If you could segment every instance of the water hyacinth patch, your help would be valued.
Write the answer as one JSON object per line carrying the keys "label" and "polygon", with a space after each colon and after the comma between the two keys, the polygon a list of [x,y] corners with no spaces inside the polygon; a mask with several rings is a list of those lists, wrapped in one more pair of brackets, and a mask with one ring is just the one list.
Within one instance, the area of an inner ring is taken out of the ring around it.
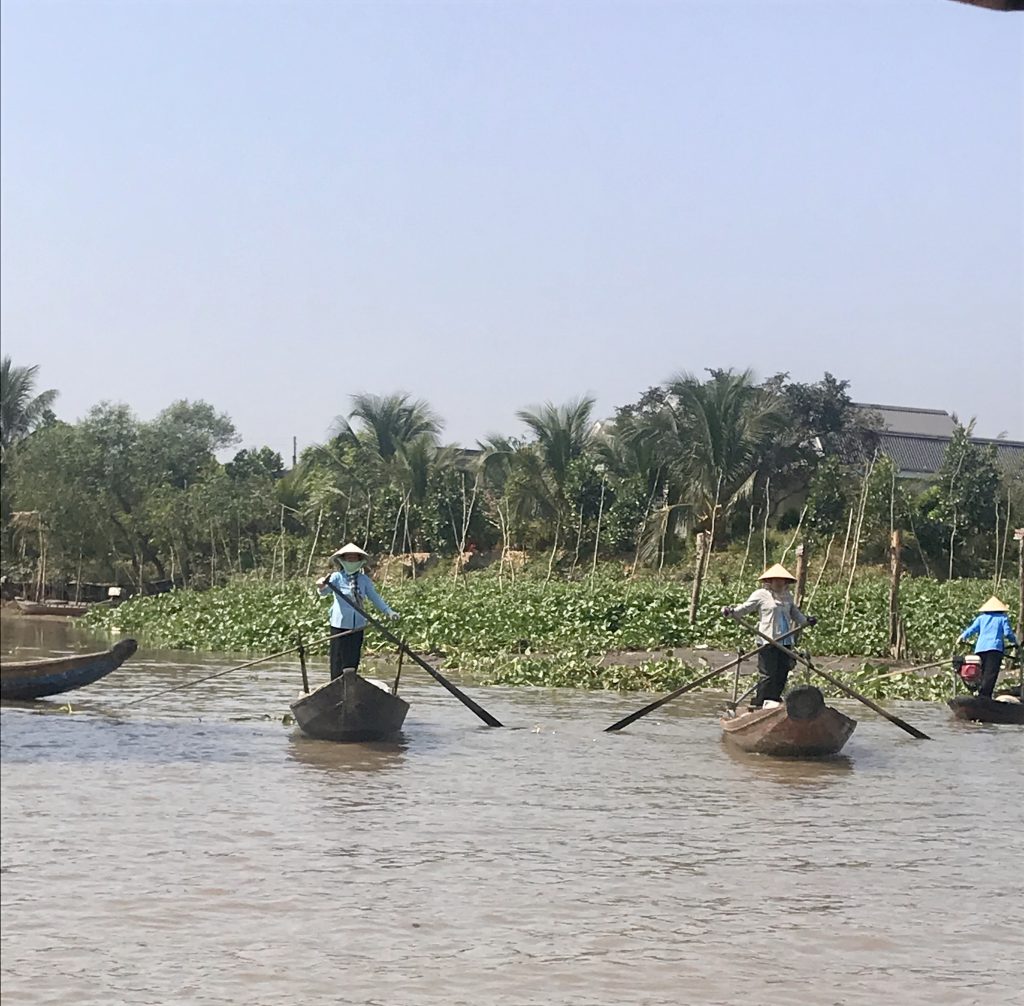
{"label": "water hyacinth patch", "polygon": [[[400,634],[414,650],[443,657],[444,666],[459,669],[483,682],[656,690],[680,685],[699,671],[674,660],[651,660],[632,667],[598,667],[596,658],[608,652],[658,650],[701,645],[729,651],[751,644],[745,629],[720,615],[721,606],[747,598],[751,583],[708,583],[695,624],[688,623],[689,585],[670,577],[631,581],[612,575],[579,582],[520,579],[513,584],[484,573],[456,581],[440,577],[382,585],[382,593],[403,618],[388,628]],[[308,642],[328,634],[328,602],[318,597],[309,580],[274,582],[240,577],[228,586],[202,592],[180,591],[133,599],[116,608],[94,610],[85,617],[91,625],[132,634],[149,646],[245,653],[272,653],[292,647],[300,635]],[[887,656],[888,582],[884,576],[864,575],[853,584],[844,625],[845,584],[823,584],[804,608],[818,616],[819,625],[805,633],[801,645],[818,654],[849,654],[875,660]],[[906,578],[901,589],[901,608],[913,659],[940,659],[957,649],[955,640],[991,589],[990,581],[937,581]],[[895,677],[871,687],[885,691],[877,697],[914,697],[927,687]],[[366,637],[366,652],[391,653],[395,647],[371,628]]]}

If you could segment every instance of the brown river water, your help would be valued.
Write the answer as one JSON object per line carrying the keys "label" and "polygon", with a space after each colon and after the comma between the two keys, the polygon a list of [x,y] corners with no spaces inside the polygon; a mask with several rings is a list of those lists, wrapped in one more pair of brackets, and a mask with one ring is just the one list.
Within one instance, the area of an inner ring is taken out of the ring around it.
{"label": "brown river water", "polygon": [[[614,735],[602,729],[650,700],[650,695],[464,686],[506,729],[487,728],[425,674],[403,672],[403,694],[412,703],[403,738],[394,744],[341,745],[305,739],[281,719],[300,687],[297,665],[287,660],[244,670],[128,708],[127,702],[247,659],[142,649],[129,663],[87,690],[2,710],[2,999],[13,1004],[388,1004],[552,1004],[983,1004],[1024,1003],[1021,963],[1024,903],[1023,727],[959,724],[938,704],[900,703],[892,709],[934,738],[918,742],[861,706],[839,704],[860,722],[841,760],[789,762],[733,753],[722,744],[715,714],[722,696],[686,696]],[[26,659],[107,646],[59,620],[3,619],[2,650]]]}

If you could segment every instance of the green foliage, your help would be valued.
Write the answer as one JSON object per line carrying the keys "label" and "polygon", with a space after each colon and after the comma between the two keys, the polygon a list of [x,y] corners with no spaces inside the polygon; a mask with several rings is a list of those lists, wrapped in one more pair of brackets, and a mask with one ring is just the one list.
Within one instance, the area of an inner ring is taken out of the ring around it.
{"label": "green foliage", "polygon": [[[649,651],[701,645],[732,651],[750,644],[749,632],[719,614],[721,606],[743,600],[750,593],[749,584],[709,582],[696,625],[687,624],[688,586],[667,578],[627,581],[605,572],[592,581],[546,583],[523,576],[512,585],[484,572],[455,583],[440,576],[381,587],[389,603],[404,616],[397,629],[414,650],[443,655],[446,664],[499,683],[567,684],[576,687],[661,687],[684,681],[689,671],[676,661],[650,660],[636,668],[597,668],[596,658],[610,651]],[[309,581],[270,582],[238,577],[228,586],[200,592],[181,591],[131,600],[114,609],[91,612],[86,619],[96,627],[117,628],[158,646],[269,653],[288,648],[300,632],[307,641],[327,633],[328,602],[316,596]],[[887,580],[866,575],[856,581],[845,628],[840,627],[845,588],[841,585],[821,586],[812,607],[820,624],[805,633],[801,644],[818,653],[883,657],[887,649]],[[957,638],[991,588],[987,581],[938,582],[907,578],[901,596],[910,650],[917,658],[938,659],[955,650]],[[392,645],[371,630],[367,636],[367,651],[391,651]],[[900,682],[886,679],[891,692]]]}
{"label": "green foliage", "polygon": [[[270,448],[243,449],[225,464],[217,456],[238,439],[230,419],[205,402],[176,401],[150,422],[141,422],[127,406],[101,402],[78,424],[58,423],[47,410],[53,394],[32,395],[35,368],[15,368],[4,358],[3,453],[0,505],[3,572],[21,581],[36,577],[56,589],[73,577],[141,588],[157,579],[196,589],[225,583],[232,576],[253,573],[281,582],[316,568],[339,543],[354,539],[376,555],[422,551],[447,556],[459,551],[543,554],[548,598],[558,597],[558,578],[574,579],[596,558],[660,570],[688,561],[693,531],[711,531],[707,608],[736,552],[776,554],[805,538],[818,558],[834,544],[819,604],[832,604],[828,579],[836,567],[885,561],[891,527],[904,531],[906,561],[934,575],[1003,575],[1008,567],[1008,528],[1018,525],[1024,501],[1024,472],[997,471],[991,449],[980,447],[959,426],[937,484],[911,491],[876,447],[870,425],[848,399],[846,384],[828,374],[817,384],[792,383],[784,373],[757,384],[751,372],[711,370],[707,379],[682,374],[616,411],[614,423],[595,421],[590,397],[517,413],[527,430],[523,439],[492,435],[475,451],[440,444],[441,421],[427,403],[404,394],[356,395],[327,442],[308,448],[290,472]],[[630,640],[672,641],[691,632],[678,615],[686,603],[664,604],[660,594],[649,602],[657,621],[637,616]],[[876,651],[883,618],[857,644]],[[646,590],[634,585],[624,603],[634,604]],[[860,531],[855,543],[846,533],[852,522]]]}
{"label": "green foliage", "polygon": [[5,355],[0,362],[0,458],[4,458],[10,449],[44,421],[57,396],[57,392],[53,389],[37,393],[35,387],[38,366],[20,367],[14,366],[10,357]]}
{"label": "green foliage", "polygon": [[928,552],[945,563],[950,577],[957,569],[978,573],[981,567],[979,556],[989,551],[996,520],[996,509],[1001,493],[1001,476],[996,464],[995,449],[991,445],[984,447],[970,442],[971,428],[957,424],[935,483],[923,492],[917,502],[916,528],[919,539]]}

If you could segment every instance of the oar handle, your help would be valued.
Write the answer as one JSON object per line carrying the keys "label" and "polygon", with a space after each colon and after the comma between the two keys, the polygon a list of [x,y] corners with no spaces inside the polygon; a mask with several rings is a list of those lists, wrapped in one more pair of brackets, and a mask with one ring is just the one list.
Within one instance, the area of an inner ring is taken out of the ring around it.
{"label": "oar handle", "polygon": [[740,624],[783,652],[793,657],[805,665],[813,672],[818,674],[847,695],[858,700],[888,720],[918,739],[930,739],[926,734],[894,715],[885,710],[871,700],[857,692],[827,672],[816,667],[809,658],[785,646],[777,640],[773,639],[764,633],[754,624],[736,616],[730,616],[735,618]]}
{"label": "oar handle", "polygon": [[419,666],[426,671],[440,684],[473,712],[488,725],[494,727],[501,727],[503,724],[460,690],[406,645],[402,639],[390,631],[378,620],[369,615],[361,606],[343,593],[328,579],[326,583],[338,598],[345,602],[357,613],[376,628],[385,638],[394,643]]}

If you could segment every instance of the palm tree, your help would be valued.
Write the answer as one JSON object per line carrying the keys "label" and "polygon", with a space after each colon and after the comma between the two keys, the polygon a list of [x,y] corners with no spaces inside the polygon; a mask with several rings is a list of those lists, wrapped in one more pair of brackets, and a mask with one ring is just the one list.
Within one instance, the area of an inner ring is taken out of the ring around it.
{"label": "palm tree", "polygon": [[[554,522],[552,553],[549,574],[553,565],[560,533],[569,528],[582,504],[583,493],[570,490],[570,483],[575,481],[578,487],[585,479],[586,472],[581,472],[579,464],[596,461],[596,442],[597,426],[592,418],[594,398],[582,397],[558,407],[549,402],[534,410],[520,410],[517,415],[535,437],[528,451],[521,452],[517,458],[523,492],[519,505],[531,504],[539,516]],[[583,515],[580,510],[577,531],[577,552],[582,531]]]}
{"label": "palm tree", "polygon": [[534,434],[537,453],[542,461],[547,474],[560,489],[565,486],[571,461],[585,454],[593,443],[595,431],[592,412],[595,401],[592,397],[584,397],[557,407],[549,402],[534,410],[520,410],[516,415]]}
{"label": "palm tree", "polygon": [[48,390],[34,395],[34,388],[38,366],[24,367],[14,367],[9,356],[4,356],[0,365],[0,455],[5,454],[10,448],[34,429],[42,422],[57,396],[57,390]]}
{"label": "palm tree", "polygon": [[454,449],[439,447],[437,438],[444,424],[425,400],[412,398],[404,391],[384,396],[361,394],[352,396],[352,408],[348,416],[336,418],[333,433],[334,442],[339,448],[349,443],[368,453],[382,477],[377,480],[386,496],[389,491],[398,494],[399,503],[394,522],[390,552],[394,554],[396,543],[401,542],[402,549],[412,549],[419,536],[423,514],[428,498],[428,487],[433,470],[453,463]]}
{"label": "palm tree", "polygon": [[[389,462],[420,437],[426,437],[434,443],[444,424],[427,402],[421,399],[411,400],[407,393],[398,392],[385,396],[358,394],[352,396],[352,409],[347,417],[336,417],[332,436],[359,441],[372,446],[384,462]],[[361,428],[356,431],[351,424],[351,420],[358,420]]]}
{"label": "palm tree", "polygon": [[667,382],[669,416],[663,417],[660,441],[664,460],[677,480],[683,485],[694,516],[693,525],[707,527],[713,540],[717,522],[727,515],[732,506],[750,493],[758,470],[760,454],[770,435],[781,426],[785,415],[783,403],[777,394],[755,384],[751,371],[713,370],[709,380],[703,382],[684,372]]}

